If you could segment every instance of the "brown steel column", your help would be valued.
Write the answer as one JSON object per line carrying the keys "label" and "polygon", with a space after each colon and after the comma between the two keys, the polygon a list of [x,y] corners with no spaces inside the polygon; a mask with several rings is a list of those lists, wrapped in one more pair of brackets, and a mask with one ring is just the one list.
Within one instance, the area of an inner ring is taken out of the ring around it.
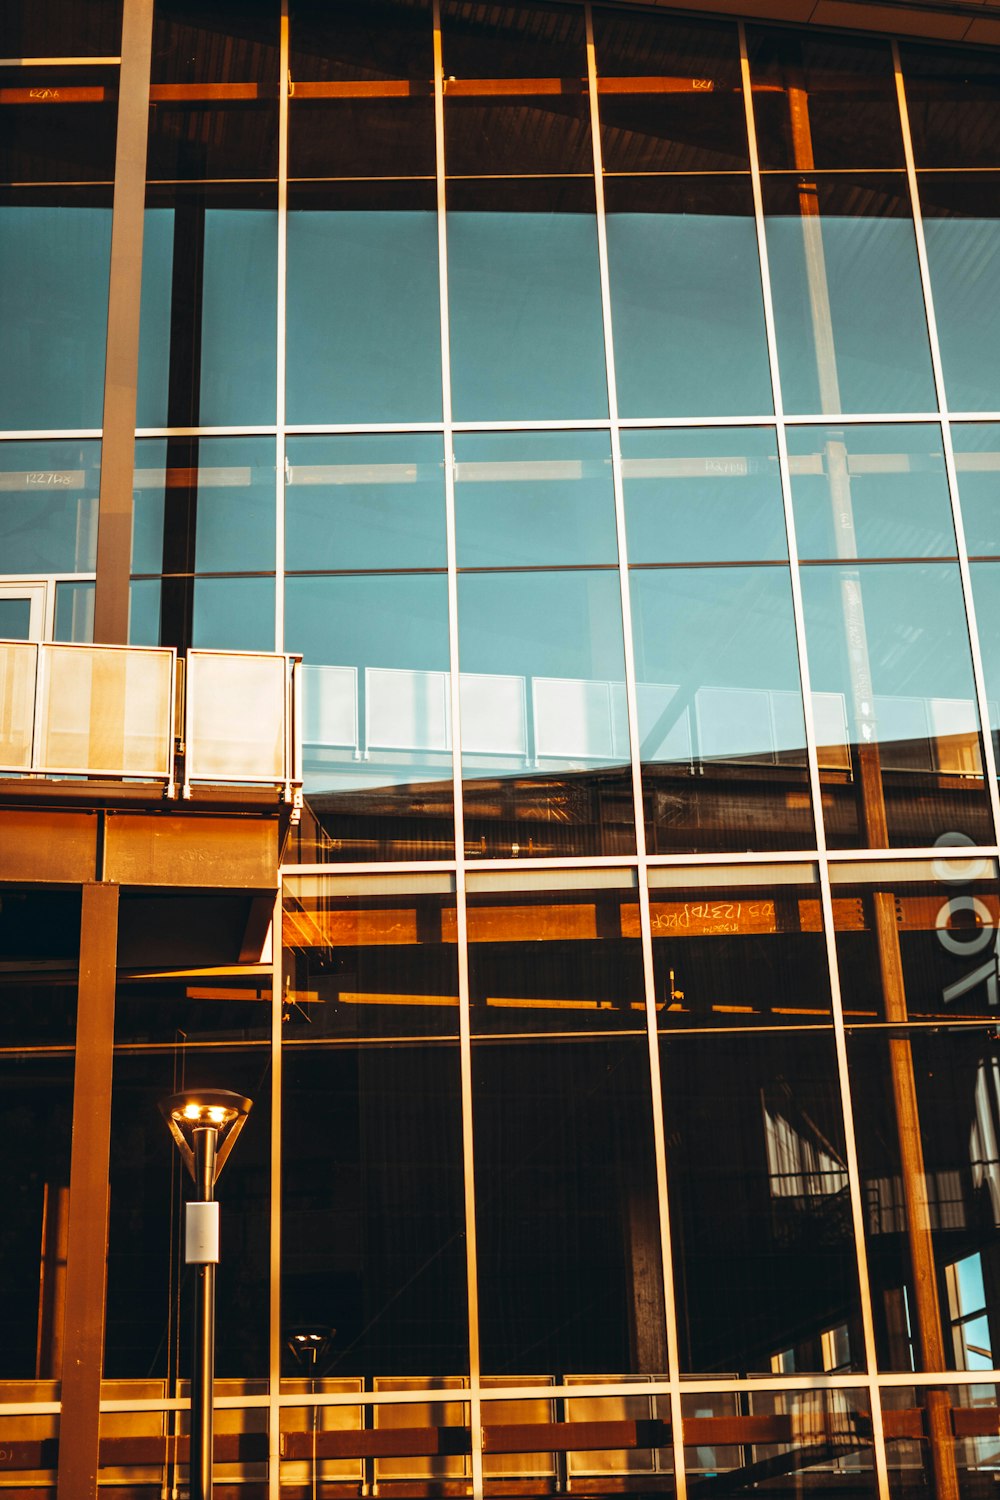
{"label": "brown steel column", "polygon": [[99,1460],[99,1413],[105,1322],[105,1290],[108,1225],[111,1096],[119,889],[115,884],[89,883],[82,887],[82,902],[70,1185],[59,1449],[58,1500],[97,1500]]}
{"label": "brown steel column", "polygon": [[118,113],[103,420],[102,463],[99,508],[94,635],[97,643],[127,643],[138,356],[153,0],[125,0]]}

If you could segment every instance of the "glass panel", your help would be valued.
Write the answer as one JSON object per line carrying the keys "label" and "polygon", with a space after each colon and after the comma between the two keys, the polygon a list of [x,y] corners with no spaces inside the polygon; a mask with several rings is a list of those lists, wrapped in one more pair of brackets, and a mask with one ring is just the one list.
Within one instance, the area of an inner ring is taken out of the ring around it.
{"label": "glass panel", "polygon": [[[833,866],[835,885],[833,906],[845,1017],[851,1024],[934,1020],[943,1024],[993,1016],[1000,1001],[995,957],[1000,900],[994,859],[963,857],[959,848],[943,850],[940,859],[860,867],[855,863]],[[958,846],[966,841],[956,838],[946,842]]]}
{"label": "glass panel", "polygon": [[194,581],[192,646],[223,650],[270,652],[274,647],[274,578],[236,578],[199,578]]}
{"label": "glass panel", "polygon": [[633,811],[627,762],[629,754],[619,580],[615,568],[586,570],[464,573],[459,579],[463,776],[465,781],[467,850],[473,856],[615,853],[634,849]]}
{"label": "glass panel", "polygon": [[865,557],[878,558],[954,555],[956,547],[940,431],[934,424],[835,427],[789,427],[788,442],[796,536],[801,558]]}
{"label": "glass panel", "polygon": [[781,377],[786,408],[795,412],[835,412],[928,411],[936,406],[912,221],[905,176],[766,177],[763,190]]}
{"label": "glass panel", "polygon": [[625,430],[620,434],[629,560],[632,564],[783,559],[788,556],[775,434],[771,428]]}
{"label": "glass panel", "polygon": [[970,569],[980,644],[982,655],[990,725],[996,754],[1000,760],[1000,643],[1000,565],[978,562],[971,565]]}
{"label": "glass panel", "polygon": [[596,10],[593,17],[602,133],[603,166],[606,172],[705,171],[746,167],[748,152],[737,32],[732,25],[688,19]]}
{"label": "glass panel", "polygon": [[649,871],[656,1006],[660,1030],[817,1024],[830,1021],[831,1004],[819,890],[811,867],[734,865],[708,868],[654,868]]}
{"label": "glass panel", "polygon": [[139,439],[135,454],[132,574],[156,573],[181,574],[275,569],[275,446],[273,438]]}
{"label": "glass panel", "polygon": [[940,1029],[901,1028],[885,1032],[861,1029],[849,1038],[849,1052],[879,1364],[884,1370],[989,1368],[995,1364],[992,1351],[1000,1314],[997,1273],[1000,1262],[1000,1162],[997,1144],[1000,1127],[1000,1058],[995,1027]]}
{"label": "glass panel", "polygon": [[[72,1115],[73,1067],[72,1056],[31,1057],[0,1055],[0,1124],[6,1145],[4,1230],[0,1242],[0,1277],[6,1293],[0,1318],[0,1379],[36,1382],[62,1380],[62,1318],[65,1295],[64,1274]],[[58,1385],[48,1391],[29,1389],[5,1393],[8,1399],[33,1400],[58,1399]],[[5,986],[5,1003],[15,998]],[[50,1467],[31,1463],[24,1468]]]}
{"label": "glass panel", "polygon": [[517,1382],[528,1373],[664,1372],[666,1359],[647,1045],[645,1037],[593,1035],[592,1013],[572,1011],[558,1039],[519,1038],[473,1041],[475,1153],[482,1361],[485,1371]]}
{"label": "glass panel", "polygon": [[281,782],[290,770],[285,755],[287,666],[284,656],[215,655],[205,652],[190,652],[187,657],[186,690],[186,776],[193,779]]}
{"label": "glass panel", "polygon": [[650,852],[795,848],[814,842],[805,758],[805,738],[788,571],[783,567],[637,568],[630,570],[641,748],[648,845]]}
{"label": "glass panel", "polygon": [[[326,1379],[378,1375],[381,1389],[413,1388],[413,1375],[438,1378],[468,1370],[455,896],[450,878],[384,877],[373,880],[311,878],[289,883],[283,930],[287,984],[284,1083],[284,1177],[282,1315],[287,1327],[323,1326],[329,1338],[315,1373]],[[295,1358],[287,1359],[286,1374],[295,1375]]]}
{"label": "glass panel", "polygon": [[51,56],[55,47],[59,56],[116,55],[120,49],[122,0],[3,0],[0,10],[0,32],[5,38],[5,52],[10,56],[38,57]]}
{"label": "glass panel", "polygon": [[609,177],[605,186],[613,325],[620,411],[625,416],[733,415],[773,410],[750,180],[743,177]]}
{"label": "glass panel", "polygon": [[0,446],[0,551],[6,573],[90,572],[95,570],[98,496],[100,481],[100,442],[51,441],[26,443],[8,442]]}
{"label": "glass panel", "polygon": [[[0,68],[0,181],[19,185],[51,183],[55,191],[43,201],[54,203],[72,202],[61,195],[69,184],[110,185],[114,178],[118,75],[117,67],[48,64]],[[61,35],[53,32],[45,50],[63,56]],[[0,24],[0,46],[7,57],[10,38]]]}
{"label": "glass panel", "polygon": [[445,81],[445,131],[447,171],[452,176],[520,174],[593,173],[583,13],[578,7],[562,8],[540,4],[522,8],[506,7],[479,12],[458,0],[446,0],[442,8],[442,38]]}
{"label": "glass panel", "polygon": [[61,642],[88,643],[93,641],[94,625],[95,583],[90,582],[56,584],[54,639]]}
{"label": "glass panel", "polygon": [[273,187],[187,186],[153,185],[148,192],[143,244],[143,276],[137,421],[142,427],[273,423],[275,414],[277,214]]}
{"label": "glass panel", "polygon": [[289,571],[325,568],[338,571],[401,568],[443,568],[447,561],[446,547],[442,439],[434,434],[385,435],[289,438],[286,449],[285,486],[285,565]]}
{"label": "glass panel", "polygon": [[[282,1458],[280,1468],[281,1493],[304,1494],[314,1483],[322,1494],[322,1484],[338,1481],[360,1488],[364,1478],[366,1445],[365,1412],[361,1406],[280,1407]],[[282,1382],[285,1392],[360,1392],[364,1384],[359,1380],[325,1378],[322,1373],[328,1352],[322,1347],[314,1366],[303,1363],[303,1369],[315,1369],[316,1373]]]}
{"label": "glass panel", "polygon": [[102,416],[111,225],[111,188],[3,189],[0,193],[0,325],[4,330],[4,358],[0,365],[0,427],[8,429],[100,428]]}
{"label": "glass panel", "polygon": [[605,432],[537,433],[456,436],[454,441],[457,520],[457,551],[459,568],[601,564],[618,562],[610,445]]}
{"label": "glass panel", "polygon": [[1000,1452],[997,1435],[1000,1418],[997,1385],[988,1383],[970,1385],[884,1388],[881,1393],[891,1500],[913,1500],[948,1485],[952,1492],[971,1499],[985,1495],[995,1488]]}
{"label": "glass panel", "polygon": [[287,415],[291,423],[430,421],[441,418],[440,331],[436,197],[433,183],[383,182],[292,187],[288,196]]}
{"label": "glass panel", "polygon": [[593,184],[587,181],[534,179],[453,183],[449,190],[448,239],[452,370],[457,420],[496,420],[586,418],[608,416]]}
{"label": "glass panel", "polygon": [[827,1331],[844,1328],[844,1348],[836,1366],[864,1368],[861,1317],[836,1058],[832,1034],[744,1033],[661,1038],[664,1112],[682,1368],[693,1372],[786,1373],[830,1370]]}
{"label": "glass panel", "polygon": [[952,429],[959,490],[966,542],[971,556],[1000,557],[1000,435],[1000,424],[956,424]]}
{"label": "glass panel", "polygon": [[[0,597],[0,640],[27,641],[30,637],[30,630],[32,607],[32,599],[28,597]],[[16,659],[8,656],[8,661],[12,663]],[[7,721],[6,717],[4,722],[6,730]],[[5,707],[5,714],[10,710]],[[9,685],[4,691],[9,691]]]}
{"label": "glass panel", "polygon": [[761,1493],[792,1493],[804,1499],[816,1495],[850,1495],[855,1500],[874,1499],[878,1492],[872,1445],[868,1392],[834,1389],[731,1392],[683,1396],[686,1469],[695,1486],[718,1482],[722,1493],[745,1496]]}
{"label": "glass panel", "polygon": [[[9,1458],[5,1458],[5,1469],[16,1471],[15,1485],[27,1487],[27,1493],[54,1490],[57,1478],[59,1414],[41,1416],[23,1415],[4,1415],[0,1420],[0,1444]],[[6,1391],[14,1401],[22,1399],[58,1399],[58,1387],[47,1384],[48,1388],[31,1387],[26,1393],[24,1384],[7,1385]]]}
{"label": "glass panel", "polygon": [[194,1272],[183,1264],[180,1242],[188,1187],[181,1161],[158,1108],[158,1101],[185,1087],[226,1088],[252,1099],[252,1111],[220,1181],[223,1257],[217,1276],[216,1368],[218,1378],[267,1375],[270,1114],[270,1051],[185,1045],[176,1037],[172,1046],[147,1051],[131,1048],[116,1055],[113,1076],[105,1376],[110,1379],[141,1378],[177,1379],[179,1371],[190,1370],[189,1336]]}
{"label": "glass panel", "polygon": [[[160,1489],[165,1474],[179,1473],[178,1449],[187,1455],[190,1411],[103,1411],[100,1416],[100,1466],[97,1487],[110,1496],[145,1498]],[[241,1409],[217,1406],[213,1417],[215,1454],[214,1479],[218,1489],[234,1487],[237,1494],[254,1495],[266,1488],[268,1453],[268,1413],[266,1408]],[[163,1394],[164,1382],[105,1382],[103,1393],[115,1392],[111,1399]],[[215,1388],[217,1398],[256,1394],[245,1381],[218,1381]]]}
{"label": "glass panel", "polygon": [[827,787],[825,806],[828,838],[835,848],[860,842],[869,847],[932,844],[941,833],[958,831],[981,843],[991,840],[983,797],[981,748],[966,624],[957,567],[951,564],[866,564],[856,567],[813,566],[802,570],[802,587],[821,772]]}
{"label": "glass panel", "polygon": [[1000,87],[994,50],[949,48],[938,42],[930,46],[903,41],[900,50],[915,159],[918,167],[983,167],[1000,165],[1000,133],[997,114]]}
{"label": "glass panel", "polygon": [[622,871],[601,871],[605,878],[598,887],[593,872],[584,873],[582,886],[575,885],[569,872],[541,872],[529,886],[520,872],[507,877],[471,876],[468,903],[469,976],[474,1034],[564,1033],[569,1026],[581,1032],[614,1030],[645,1034],[645,1004],[639,936],[638,899],[633,875]]}
{"label": "glass panel", "polygon": [[286,584],[285,646],[303,654],[306,665],[302,671],[305,785],[308,806],[299,857],[322,860],[448,857],[454,848],[447,585],[444,575],[290,576]]}
{"label": "glass panel", "polygon": [[998,394],[1000,319],[996,304],[1000,278],[997,268],[997,252],[1000,247],[1000,173],[921,175],[919,190],[947,399],[952,411],[995,410],[1000,402]]}
{"label": "glass panel", "polygon": [[903,167],[904,157],[891,49],[887,40],[750,27],[747,34],[759,152],[763,169],[864,168]]}
{"label": "glass panel", "polygon": [[44,772],[85,773],[161,778],[172,776],[173,728],[173,656],[168,652],[49,646],[42,647],[40,665],[42,678],[37,731],[36,763]]}

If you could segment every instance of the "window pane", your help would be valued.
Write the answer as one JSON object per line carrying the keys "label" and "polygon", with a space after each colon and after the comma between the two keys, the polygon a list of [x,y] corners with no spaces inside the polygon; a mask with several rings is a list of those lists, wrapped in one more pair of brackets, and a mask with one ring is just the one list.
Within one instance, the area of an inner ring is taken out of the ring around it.
{"label": "window pane", "polygon": [[698,1373],[723,1372],[745,1375],[773,1370],[821,1371],[827,1368],[824,1332],[846,1325],[846,1368],[864,1368],[858,1286],[836,1058],[832,1034],[743,1034],[678,1036],[661,1039],[664,1109],[683,1369]]}
{"label": "window pane", "polygon": [[780,368],[786,409],[795,412],[835,412],[926,411],[936,406],[913,228],[905,178],[901,176],[766,178],[763,186]]}
{"label": "window pane", "polygon": [[665,17],[597,10],[593,16],[602,130],[603,167],[606,172],[705,171],[746,167],[748,150],[737,32],[731,24],[697,21],[672,15]]}
{"label": "window pane", "polygon": [[290,193],[288,223],[288,321],[287,414],[290,422],[364,422],[440,420],[441,413],[440,340],[436,203],[433,184],[384,183],[293,188]]}
{"label": "window pane", "polygon": [[997,74],[995,52],[991,49],[943,47],[939,42],[931,46],[903,41],[900,50],[915,159],[918,167],[983,167],[1000,165],[1000,131],[998,127],[997,104],[1000,99],[1000,81]]}
{"label": "window pane", "polygon": [[901,424],[848,428],[792,427],[787,431],[798,554],[804,558],[863,557],[914,557],[955,554],[956,546],[940,431],[936,425]]}
{"label": "window pane", "polygon": [[167,573],[273,571],[275,563],[275,446],[273,438],[213,438],[199,439],[140,439],[136,444],[135,460],[132,573]]}
{"label": "window pane", "polygon": [[981,748],[965,617],[956,565],[914,564],[809,567],[802,571],[802,589],[821,772],[827,785],[827,836],[834,848],[859,843],[872,847],[932,844],[940,833],[958,831],[979,842],[991,840],[983,793]]}
{"label": "window pane", "polygon": [[[850,1494],[854,1500],[873,1500],[879,1492],[872,1447],[869,1392],[842,1389],[784,1390],[694,1394],[683,1398],[686,1471],[697,1486],[720,1481],[724,1492],[744,1496],[758,1491],[758,1475],[765,1474],[778,1493],[791,1490],[803,1500],[816,1496]],[[832,1349],[838,1343],[842,1330],[833,1328],[822,1335]]]}
{"label": "window pane", "polygon": [[891,866],[834,866],[834,914],[845,1017],[852,1024],[933,1020],[944,1023],[989,1017],[999,1002],[995,956],[1000,899],[996,881],[996,861],[963,857],[958,838],[935,861],[898,862]]}
{"label": "window pane", "polygon": [[968,1385],[917,1387],[896,1386],[882,1389],[883,1423],[887,1441],[888,1478],[892,1500],[912,1500],[917,1494],[932,1491],[939,1475],[947,1483],[953,1475],[959,1487],[958,1493],[972,1495],[995,1482],[992,1477],[997,1465],[998,1387],[988,1381]]}
{"label": "window pane", "polygon": [[12,56],[41,57],[52,54],[56,37],[58,56],[116,55],[120,49],[122,0],[3,0],[0,10],[0,31],[6,38],[5,51]]}
{"label": "window pane", "polygon": [[1000,322],[996,301],[1000,286],[996,255],[1000,246],[1000,173],[977,173],[970,177],[958,174],[921,174],[919,191],[948,405],[954,411],[996,410],[999,404],[1000,359],[997,353]]}
{"label": "window pane", "polygon": [[216,649],[271,652],[274,648],[274,578],[235,578],[199,578],[194,580],[192,646]]}
{"label": "window pane", "polygon": [[141,426],[247,425],[273,423],[275,414],[277,217],[273,189],[189,188],[155,187],[151,189],[145,219],[137,422]]}
{"label": "window pane", "polygon": [[100,480],[100,444],[96,442],[4,443],[0,449],[0,552],[6,573],[91,572],[96,566],[97,509]]}
{"label": "window pane", "polygon": [[625,430],[621,439],[629,559],[632,564],[785,559],[787,551],[776,439],[772,428]]}
{"label": "window pane", "polygon": [[340,571],[391,568],[443,568],[446,564],[443,461],[440,436],[410,435],[311,437],[289,438],[286,449],[285,564],[292,571],[323,568]]}
{"label": "window pane", "polygon": [[608,415],[593,185],[584,181],[532,179],[523,181],[457,182],[449,188],[448,237],[452,372],[456,418],[463,420],[590,418]]}
{"label": "window pane", "polygon": [[654,867],[649,871],[657,1016],[660,1030],[808,1025],[829,1022],[831,1005],[819,892],[811,867],[734,865],[705,868]]}
{"label": "window pane", "polygon": [[447,582],[443,574],[290,577],[286,583],[285,647],[303,653],[303,721],[305,784],[310,816],[302,835],[301,858],[325,860],[448,857],[454,849]]}
{"label": "window pane", "polygon": [[620,410],[625,416],[728,415],[772,411],[772,404],[752,200],[749,177],[610,177],[605,184],[612,311]]}
{"label": "window pane", "polygon": [[975,562],[970,567],[974,602],[984,673],[990,726],[993,735],[995,754],[1000,748],[1000,565],[988,562]]}
{"label": "window pane", "polygon": [[[1000,1186],[997,1134],[1000,1111],[1000,1054],[993,1029],[950,1029],[857,1032],[849,1041],[858,1150],[866,1206],[865,1221],[879,1363],[885,1370],[981,1368],[976,1350],[986,1348],[985,1365],[993,1366],[991,1329],[997,1326],[998,1193]],[[972,1329],[967,1322],[979,1317],[981,1325]]]}
{"label": "window pane", "polygon": [[92,643],[94,638],[94,620],[95,586],[94,582],[66,583],[56,584],[54,640],[64,642]]}
{"label": "window pane", "polygon": [[952,430],[961,505],[966,542],[971,556],[1000,556],[1000,505],[997,498],[1000,485],[1000,424],[956,424]]}
{"label": "window pane", "polygon": [[318,1324],[333,1331],[322,1375],[378,1377],[383,1390],[413,1376],[460,1376],[468,1371],[461,1098],[454,893],[448,882],[380,877],[374,882],[309,880],[291,885],[283,934],[292,976],[285,1036],[282,1317],[290,1325]]}
{"label": "window pane", "polygon": [[455,436],[458,567],[500,567],[616,563],[617,549],[610,447],[606,432],[554,433],[537,433]]}
{"label": "window pane", "polygon": [[758,143],[763,169],[903,167],[904,157],[891,49],[887,40],[748,27],[748,42]]}
{"label": "window pane", "polygon": [[628,754],[620,593],[617,569],[464,573],[459,579],[462,733],[468,853],[474,855],[617,853],[634,848],[633,819]]}
{"label": "window pane", "polygon": [[[114,177],[118,79],[118,68],[51,64],[0,68],[0,181],[5,183],[54,185],[51,202],[62,202],[68,184],[111,185]],[[45,50],[64,56],[60,33],[53,32]],[[9,58],[9,37],[0,24],[0,46]]]}
{"label": "window pane", "polygon": [[810,845],[814,838],[807,786],[804,728],[789,579],[786,567],[633,568],[630,575],[647,839],[650,852],[796,848]]}

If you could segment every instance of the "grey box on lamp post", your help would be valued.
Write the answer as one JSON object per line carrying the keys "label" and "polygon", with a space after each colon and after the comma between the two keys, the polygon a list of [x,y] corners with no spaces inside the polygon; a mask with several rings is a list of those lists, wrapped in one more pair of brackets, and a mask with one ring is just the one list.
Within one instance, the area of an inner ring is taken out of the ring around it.
{"label": "grey box on lamp post", "polygon": [[215,1311],[215,1271],[219,1258],[219,1206],[214,1197],[216,1182],[252,1107],[252,1100],[226,1090],[194,1090],[169,1096],[159,1106],[183,1159],[195,1183],[197,1198],[185,1205],[185,1262],[196,1267],[193,1353],[191,1379],[191,1413],[189,1487],[190,1500],[213,1500],[213,1403]]}

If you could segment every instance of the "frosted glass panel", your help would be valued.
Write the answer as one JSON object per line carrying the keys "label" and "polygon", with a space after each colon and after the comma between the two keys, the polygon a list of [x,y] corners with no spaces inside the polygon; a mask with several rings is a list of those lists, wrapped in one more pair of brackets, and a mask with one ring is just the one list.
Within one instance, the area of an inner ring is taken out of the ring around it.
{"label": "frosted glass panel", "polygon": [[26,770],[30,768],[37,648],[36,644],[19,642],[0,645],[0,766],[12,770]]}
{"label": "frosted glass panel", "polygon": [[286,661],[285,657],[201,652],[188,654],[187,711],[187,775],[190,780],[282,782],[285,778],[284,743]]}
{"label": "frosted glass panel", "polygon": [[172,697],[173,653],[167,650],[127,650],[49,645],[43,652],[37,763],[44,771],[170,778],[172,766]]}

